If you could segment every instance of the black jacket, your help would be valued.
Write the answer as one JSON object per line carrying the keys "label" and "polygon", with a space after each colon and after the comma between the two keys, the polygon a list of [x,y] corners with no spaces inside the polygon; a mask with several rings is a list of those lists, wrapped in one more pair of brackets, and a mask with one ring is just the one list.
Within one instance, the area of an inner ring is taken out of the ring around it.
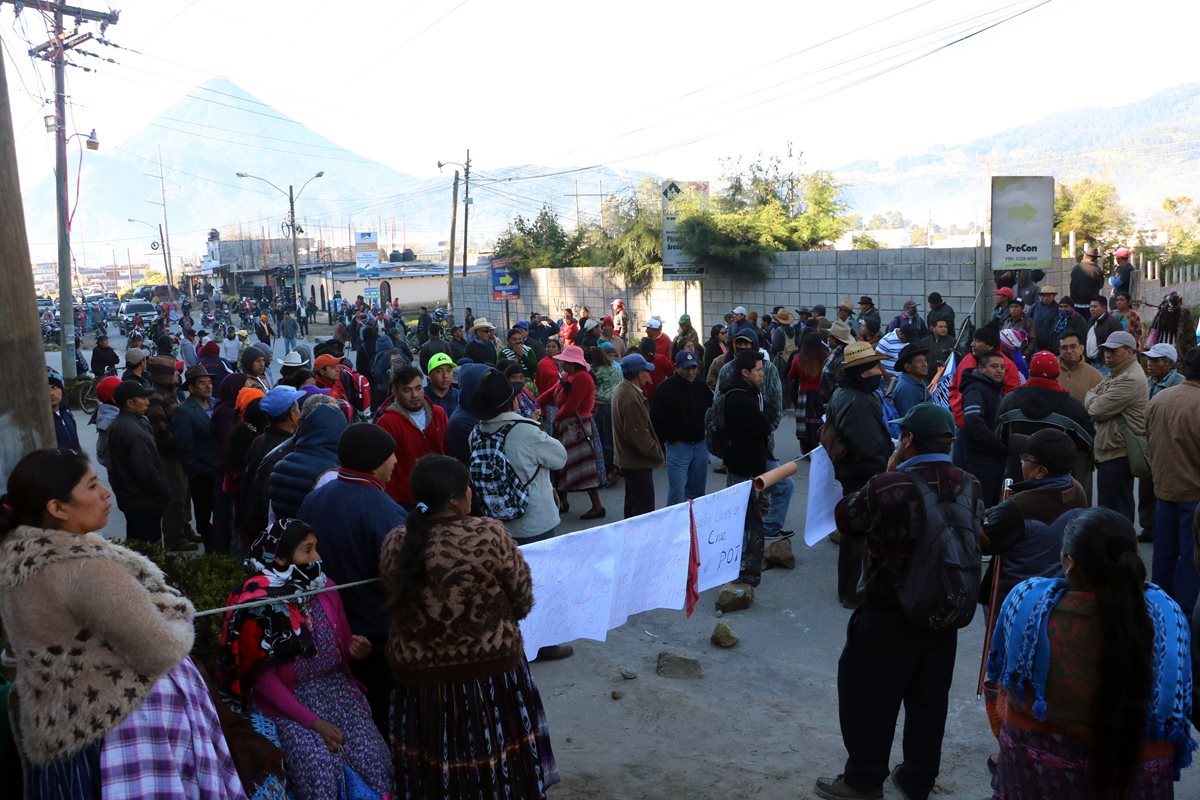
{"label": "black jacket", "polygon": [[852,378],[847,375],[835,389],[826,410],[826,421],[832,423],[849,449],[848,456],[834,466],[835,477],[844,487],[852,485],[856,489],[876,474],[884,472],[893,449],[891,437],[883,421],[882,399],[875,393],[866,391]]}
{"label": "black jacket", "polygon": [[998,437],[1006,446],[1009,452],[1006,477],[1021,481],[1020,454],[1024,452],[1026,439],[1040,429],[1051,427],[1059,429],[1072,438],[1079,453],[1091,452],[1095,432],[1093,422],[1081,403],[1068,393],[1038,386],[1025,385],[1017,388],[1002,398],[997,411],[996,429]]}
{"label": "black jacket", "polygon": [[171,491],[163,472],[157,447],[149,422],[145,417],[122,410],[109,428],[108,449],[110,466],[108,470],[110,484],[117,498],[119,508],[123,511],[142,511],[165,507],[170,499]]}
{"label": "black jacket", "polygon": [[175,409],[171,417],[177,454],[187,475],[192,478],[205,476],[215,478],[218,472],[216,440],[212,432],[211,418],[195,397],[189,397]]}
{"label": "black jacket", "polygon": [[[1112,333],[1123,330],[1122,322],[1114,313],[1108,312],[1098,319],[1092,318],[1090,328],[1095,328],[1097,348],[1100,348],[1093,363],[1103,363],[1103,351],[1101,347]],[[1085,349],[1087,343],[1085,338]]]}
{"label": "black jacket", "polygon": [[948,321],[948,335],[954,338],[955,332],[955,310],[947,303],[943,302],[938,308],[931,308],[926,317],[927,327],[931,332],[934,325],[937,321],[944,320]]}
{"label": "black jacket", "polygon": [[756,476],[765,472],[767,460],[772,458],[769,443],[772,427],[763,412],[759,389],[750,385],[738,373],[721,386],[724,405],[724,425],[730,444],[724,461],[731,474],[742,476]]}
{"label": "black jacket", "polygon": [[650,405],[651,421],[660,442],[664,444],[675,442],[695,443],[704,441],[704,419],[706,411],[712,406],[713,393],[699,377],[692,381],[687,381],[676,374],[669,377],[655,389]]}
{"label": "black jacket", "polygon": [[485,342],[476,339],[469,342],[465,349],[465,355],[472,360],[473,363],[495,366],[497,362],[497,352],[491,341]]}
{"label": "black jacket", "polygon": [[1001,402],[1001,386],[986,377],[976,369],[969,369],[963,374],[961,385],[964,420],[963,431],[965,454],[970,455],[984,455],[1002,459],[1006,457],[1008,450],[1005,444],[995,433],[999,407]]}
{"label": "black jacket", "polygon": [[1104,282],[1104,276],[1101,266],[1086,258],[1070,270],[1070,296],[1074,304],[1078,306],[1086,306],[1092,298],[1099,295]]}
{"label": "black jacket", "polygon": [[98,346],[94,348],[90,365],[93,375],[98,379],[103,377],[106,370],[110,367],[114,369],[119,365],[120,359],[118,355],[111,346]]}

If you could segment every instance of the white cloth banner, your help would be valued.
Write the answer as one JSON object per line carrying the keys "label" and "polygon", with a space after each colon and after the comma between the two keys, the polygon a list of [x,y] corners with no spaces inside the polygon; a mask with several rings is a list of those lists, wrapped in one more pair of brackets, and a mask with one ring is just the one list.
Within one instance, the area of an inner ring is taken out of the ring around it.
{"label": "white cloth banner", "polygon": [[680,609],[684,607],[690,548],[690,521],[688,504],[684,502],[610,526],[618,530],[622,540],[617,566],[613,598],[609,619],[609,630],[623,625],[631,615],[657,608]]}
{"label": "white cloth banner", "polygon": [[835,506],[842,496],[841,485],[835,480],[833,464],[822,446],[811,451],[804,541],[810,548],[825,538],[836,529],[834,514]]}
{"label": "white cloth banner", "polygon": [[750,481],[746,481],[692,501],[692,514],[696,527],[699,561],[698,589],[702,592],[719,585],[736,580],[739,574],[747,506],[752,485]]}
{"label": "white cloth banner", "polygon": [[531,570],[534,593],[534,608],[520,624],[527,658],[532,661],[540,647],[586,638],[603,641],[610,626],[617,563],[622,544],[620,531],[610,524],[537,542],[520,548]]}

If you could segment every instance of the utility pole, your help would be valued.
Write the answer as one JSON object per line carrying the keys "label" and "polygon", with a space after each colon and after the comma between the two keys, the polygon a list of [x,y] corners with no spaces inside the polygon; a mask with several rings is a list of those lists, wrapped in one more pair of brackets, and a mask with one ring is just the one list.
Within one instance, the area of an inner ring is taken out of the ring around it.
{"label": "utility pole", "polygon": [[173,262],[169,246],[169,230],[165,192],[165,184],[163,172],[161,153],[161,147],[159,144],[158,151],[160,194],[163,217],[163,223],[160,229],[160,237],[167,263],[167,276],[168,284],[173,291],[176,287],[173,278]]}
{"label": "utility pole", "polygon": [[46,393],[44,356],[36,310],[32,301],[35,294],[18,174],[17,161],[5,71],[4,59],[0,57],[0,195],[6,199],[0,206],[0,278],[6,290],[0,293],[0,347],[6,354],[11,373],[0,384],[0,408],[4,409],[5,436],[0,436],[0,475],[8,476],[24,454],[36,449],[56,446],[56,438]]}
{"label": "utility pole", "polygon": [[469,248],[468,241],[469,213],[471,201],[469,193],[470,156],[468,148],[466,160],[464,167],[464,222],[463,245],[463,261],[462,274],[465,279],[467,273],[467,265]]}
{"label": "utility pole", "polygon": [[294,200],[293,185],[289,184],[288,190],[289,206],[289,224],[291,239],[293,267],[294,267],[294,292],[293,303],[300,303],[300,276],[298,256],[298,248]]}
{"label": "utility pole", "polygon": [[459,178],[459,173],[456,169],[454,174],[452,207],[451,230],[449,246],[449,255],[447,291],[447,302],[450,310],[453,310],[453,293],[452,284],[455,256],[456,223],[457,213]]}
{"label": "utility pole", "polygon": [[[75,346],[74,301],[72,290],[72,267],[67,189],[65,91],[66,52],[92,38],[92,33],[80,34],[77,29],[69,36],[64,36],[63,20],[65,15],[69,15],[77,22],[100,22],[102,35],[109,25],[118,23],[119,11],[99,12],[52,2],[38,4],[39,11],[54,11],[53,38],[32,50],[30,54],[53,63],[55,90],[55,167],[58,238],[58,272],[61,333],[62,375],[67,382],[77,378]],[[0,0],[0,4],[10,2],[21,12],[24,4],[21,0]]]}

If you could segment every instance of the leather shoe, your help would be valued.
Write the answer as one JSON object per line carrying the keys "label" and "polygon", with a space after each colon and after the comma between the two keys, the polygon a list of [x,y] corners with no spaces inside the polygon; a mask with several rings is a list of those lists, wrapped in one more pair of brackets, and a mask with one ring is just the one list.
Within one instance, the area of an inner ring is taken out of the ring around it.
{"label": "leather shoe", "polygon": [[911,800],[911,797],[900,782],[898,774],[901,765],[896,765],[891,771],[890,776],[891,782],[893,786],[899,793],[902,800]]}
{"label": "leather shoe", "polygon": [[820,777],[815,784],[814,790],[817,795],[828,800],[881,800],[884,796],[882,788],[869,792],[859,791],[844,781],[844,775],[840,775],[835,779]]}
{"label": "leather shoe", "polygon": [[588,520],[604,518],[606,515],[606,509],[602,507],[600,509],[586,512],[580,515],[580,519]]}

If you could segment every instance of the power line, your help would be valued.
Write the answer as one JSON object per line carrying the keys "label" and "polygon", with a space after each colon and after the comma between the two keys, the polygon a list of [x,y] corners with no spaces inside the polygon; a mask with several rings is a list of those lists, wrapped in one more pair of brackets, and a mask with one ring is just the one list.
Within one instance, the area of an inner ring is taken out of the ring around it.
{"label": "power line", "polygon": [[464,0],[439,17],[403,42],[402,44],[390,51],[380,59],[367,67],[367,71],[372,70],[389,59],[396,54],[400,52],[423,34],[467,4],[471,0]]}

